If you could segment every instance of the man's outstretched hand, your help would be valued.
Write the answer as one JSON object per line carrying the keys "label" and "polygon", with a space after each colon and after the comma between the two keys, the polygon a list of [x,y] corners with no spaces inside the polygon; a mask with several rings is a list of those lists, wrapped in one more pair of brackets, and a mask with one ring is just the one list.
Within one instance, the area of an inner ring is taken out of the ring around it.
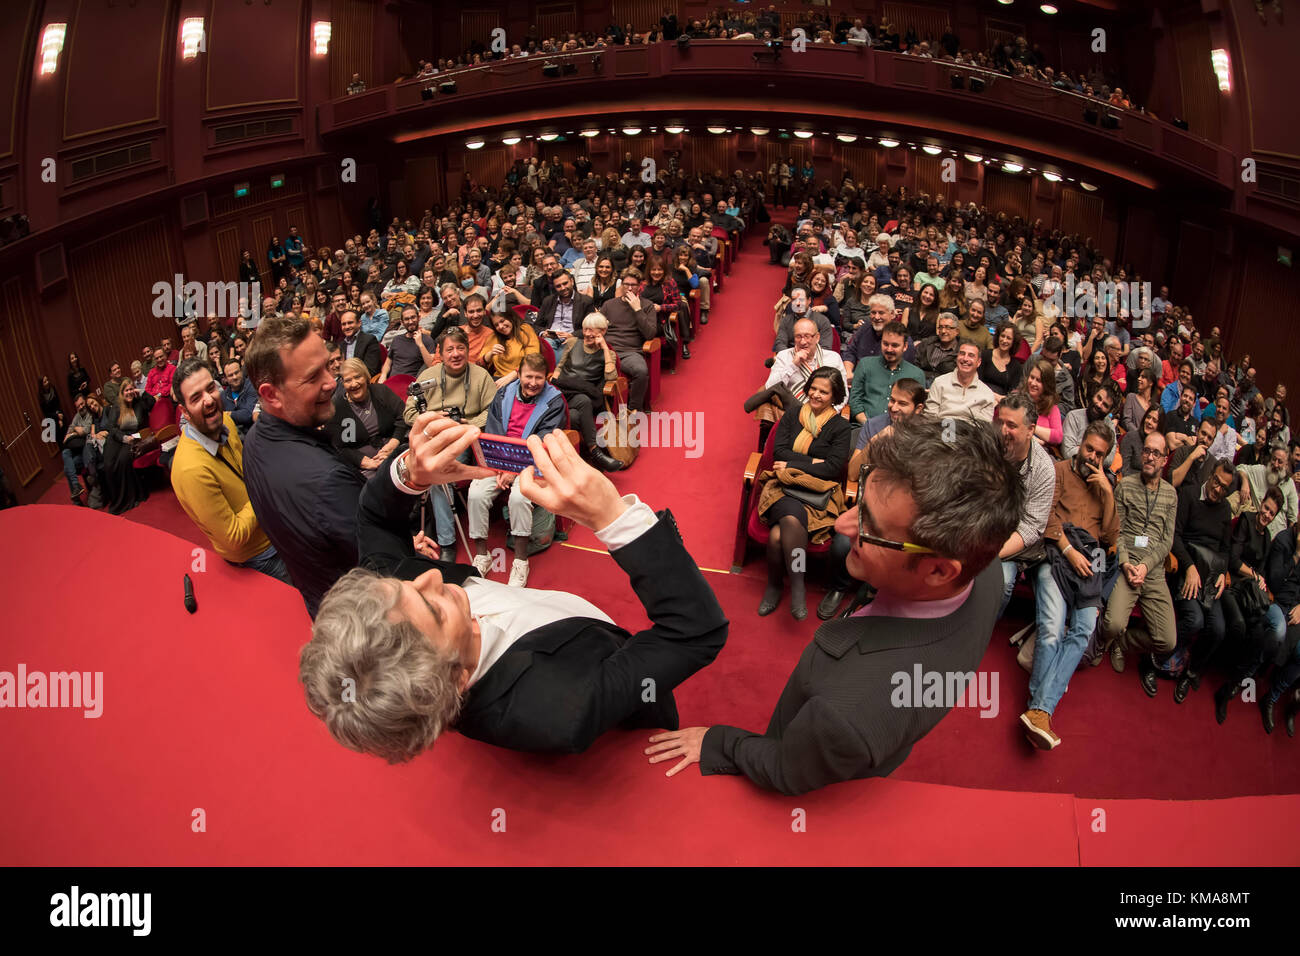
{"label": "man's outstretched hand", "polygon": [[527,444],[536,464],[519,473],[518,483],[521,493],[532,502],[555,514],[567,517],[588,528],[598,531],[606,527],[626,511],[628,507],[613,484],[606,476],[584,461],[572,444],[560,430],[554,430],[541,439],[534,434],[527,439]]}
{"label": "man's outstretched hand", "polygon": [[484,477],[494,477],[496,472],[490,469],[462,463],[457,460],[481,433],[477,427],[457,423],[438,412],[427,412],[418,416],[411,429],[406,464],[412,482],[419,488]]}
{"label": "man's outstretched hand", "polygon": [[703,740],[709,727],[690,727],[651,736],[648,741],[654,746],[645,749],[644,754],[649,755],[651,764],[679,758],[679,762],[666,772],[667,777],[673,776],[691,764],[698,763],[700,759]]}

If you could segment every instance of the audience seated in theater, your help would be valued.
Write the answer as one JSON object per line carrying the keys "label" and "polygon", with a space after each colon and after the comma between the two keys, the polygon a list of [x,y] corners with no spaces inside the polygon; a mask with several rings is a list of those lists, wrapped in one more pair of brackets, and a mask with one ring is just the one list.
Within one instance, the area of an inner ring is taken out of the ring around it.
{"label": "audience seated in theater", "polygon": [[1052,750],[1062,741],[1051,720],[1092,637],[1101,607],[1107,602],[1117,571],[1113,561],[1107,561],[1106,552],[1116,544],[1119,528],[1113,491],[1104,467],[1114,437],[1106,422],[1094,421],[1087,426],[1073,456],[1055,463],[1055,493],[1045,532],[1047,558],[1037,566],[1035,584],[1037,632],[1029,690],[1028,708],[1019,719],[1030,742],[1041,750]]}
{"label": "audience seated in theater", "polygon": [[[775,354],[791,347],[793,340],[793,328],[796,321],[806,316],[817,325],[819,346],[826,351],[832,350],[834,342],[833,326],[824,311],[813,311],[810,306],[810,294],[807,287],[800,285],[791,289],[788,298],[784,296],[776,303],[776,316],[774,325],[775,335],[772,350]],[[844,362],[846,374],[851,374],[848,360]]]}
{"label": "audience seated in theater", "polygon": [[[139,392],[132,381],[123,385],[117,404],[107,409],[104,421],[108,435],[104,448],[105,501],[110,513],[118,516],[147,500],[149,494],[143,483],[140,470],[134,467],[134,459],[147,447],[148,439],[141,434],[148,426],[150,413],[156,401],[154,394]],[[169,394],[174,367],[165,364],[165,354],[159,348],[156,352],[157,359],[163,359],[167,374],[166,381]]]}
{"label": "audience seated in theater", "polygon": [[1285,446],[1276,445],[1268,449],[1266,462],[1261,464],[1238,465],[1236,470],[1239,477],[1241,512],[1249,512],[1257,509],[1270,490],[1277,489],[1281,499],[1274,519],[1269,526],[1269,533],[1275,538],[1297,521],[1297,492]]}
{"label": "audience seated in theater", "polygon": [[956,368],[958,324],[957,316],[951,312],[943,312],[938,316],[935,335],[918,342],[915,349],[916,365],[926,373],[927,385],[932,385],[937,377],[951,372]]}
{"label": "audience seated in theater", "polygon": [[657,326],[667,324],[670,314],[676,312],[682,359],[691,358],[689,344],[694,338],[694,326],[682,292],[670,275],[669,265],[660,254],[651,252],[648,257],[647,268],[639,295],[643,303],[649,303],[657,317]]}
{"label": "audience seated in theater", "polygon": [[[533,352],[522,356],[518,379],[499,388],[488,413],[484,434],[526,439],[531,435],[542,437],[564,426],[565,403],[560,390],[547,381],[545,361],[539,353]],[[469,536],[475,550],[473,564],[483,579],[487,577],[493,561],[486,545],[491,505],[501,491],[509,491],[508,509],[514,556],[508,582],[511,587],[525,587],[529,574],[529,554],[534,524],[534,504],[525,497],[514,473],[502,472],[493,476],[475,479],[469,486],[468,499]],[[541,544],[544,548],[551,541],[548,537]]]}
{"label": "audience seated in theater", "polygon": [[803,562],[810,540],[815,543],[829,538],[837,516],[845,509],[842,484],[850,455],[850,425],[834,408],[846,400],[842,370],[827,366],[813,371],[806,385],[806,401],[788,406],[777,427],[772,468],[755,478],[761,489],[758,508],[761,519],[771,527],[767,551],[768,584],[758,609],[759,616],[769,615],[778,607],[787,573],[790,581],[791,615],[798,621],[807,616]]}
{"label": "audience seated in theater", "polygon": [[223,394],[211,364],[201,359],[182,360],[175,377],[175,389],[186,417],[171,465],[170,483],[182,508],[223,559],[235,566],[250,568],[292,585],[290,574],[259,524],[243,478],[244,469],[242,440],[232,415],[223,409]]}
{"label": "audience seated in theater", "polygon": [[630,266],[620,276],[619,294],[605,304],[601,312],[609,324],[603,337],[618,357],[622,376],[628,380],[628,408],[633,411],[644,411],[649,383],[649,370],[642,348],[659,334],[659,323],[653,303],[641,296],[642,274]]}
{"label": "audience seated in theater", "polygon": [[1114,425],[1111,414],[1115,404],[1115,397],[1112,383],[1103,382],[1094,389],[1089,403],[1086,407],[1075,409],[1065,416],[1063,423],[1063,435],[1061,445],[1061,454],[1069,459],[1075,455],[1082,441],[1083,436],[1089,425],[1099,423],[1107,429],[1111,438],[1110,446],[1107,450],[1103,467],[1110,468],[1116,451],[1117,439]]}
{"label": "audience seated in theater", "polygon": [[1021,340],[1014,324],[1008,321],[1004,321],[997,326],[993,338],[994,346],[983,354],[979,372],[980,378],[996,395],[1003,396],[1014,390],[1021,384],[1023,377],[1023,363],[1015,357],[1021,345]]}
{"label": "audience seated in theater", "polygon": [[494,331],[495,339],[485,353],[485,363],[495,380],[498,388],[516,380],[520,374],[520,364],[526,355],[542,355],[537,333],[531,325],[519,319],[515,313],[507,312],[491,316],[491,325]]}
{"label": "audience seated in theater", "polygon": [[590,296],[577,292],[573,277],[566,272],[555,272],[552,285],[553,291],[543,299],[537,319],[537,328],[542,336],[548,338],[556,354],[557,362],[562,361],[565,354],[575,343],[584,318],[596,309],[593,300]]}
{"label": "audience seated in theater", "polygon": [[[1209,478],[1219,459],[1210,453],[1210,449],[1217,435],[1217,428],[1211,418],[1204,418],[1197,426],[1193,443],[1189,445],[1185,444],[1172,455],[1170,462],[1170,479],[1172,486],[1179,490],[1184,484],[1201,488]],[[1231,465],[1230,458],[1227,463]]]}
{"label": "audience seated in theater", "polygon": [[907,343],[906,329],[900,321],[890,321],[884,326],[880,338],[881,346],[880,353],[862,358],[854,368],[849,401],[851,419],[860,424],[885,412],[889,395],[895,382],[908,377],[924,387],[925,377],[921,369],[903,359]]}

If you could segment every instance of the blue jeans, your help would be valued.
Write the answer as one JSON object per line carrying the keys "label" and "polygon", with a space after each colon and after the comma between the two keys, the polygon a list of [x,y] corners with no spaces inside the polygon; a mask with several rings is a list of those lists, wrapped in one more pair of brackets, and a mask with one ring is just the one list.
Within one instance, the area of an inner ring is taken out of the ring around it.
{"label": "blue jeans", "polygon": [[294,586],[288,570],[272,544],[268,549],[251,559],[235,566],[249,568],[277,579],[289,585]]}
{"label": "blue jeans", "polygon": [[[456,543],[455,516],[451,499],[454,495],[454,485],[442,485],[431,488],[428,493],[432,504],[436,527],[436,536],[440,548],[454,547]],[[458,460],[464,463],[471,463],[471,453],[467,450]]]}
{"label": "blue jeans", "polygon": [[1037,616],[1037,633],[1032,672],[1029,684],[1029,708],[1044,711],[1050,715],[1068,688],[1068,683],[1086,649],[1097,623],[1100,607],[1080,608],[1070,614],[1067,628],[1067,609],[1064,598],[1052,574],[1051,561],[1044,561],[1037,568],[1035,589]]}
{"label": "blue jeans", "polygon": [[88,454],[93,448],[88,441],[82,451],[74,451],[66,446],[61,449],[61,454],[64,471],[70,490],[76,488],[79,484],[79,466],[85,466],[88,470],[90,460]]}

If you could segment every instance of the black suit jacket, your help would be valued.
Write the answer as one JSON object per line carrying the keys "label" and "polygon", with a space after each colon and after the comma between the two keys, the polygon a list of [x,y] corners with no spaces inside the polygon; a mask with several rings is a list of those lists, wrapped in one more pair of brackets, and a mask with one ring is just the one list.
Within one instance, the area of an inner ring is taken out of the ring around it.
{"label": "black suit jacket", "polygon": [[975,673],[988,645],[1002,597],[1001,563],[995,559],[976,576],[971,592],[960,607],[945,617],[930,619],[859,617],[830,621],[820,627],[794,668],[763,736],[730,726],[711,726],[701,747],[701,774],[743,774],[759,786],[796,795],[844,780],[887,775],[904,762],[913,746],[944,718],[948,706],[915,706],[914,700],[895,707],[900,674],[910,688],[916,671],[937,672],[946,686],[948,673]]}
{"label": "black suit jacket", "polygon": [[[595,310],[593,299],[589,296],[574,292],[573,301],[573,334],[581,338],[582,321],[587,315]],[[539,333],[550,329],[554,321],[558,297],[551,293],[542,302],[539,315],[536,321],[536,329]]]}
{"label": "black suit jacket", "polygon": [[[382,352],[379,340],[369,333],[358,331],[357,338],[353,356],[362,360],[366,365],[372,378],[379,372],[383,364]],[[346,344],[345,340],[340,340],[340,346],[344,350],[346,359]]]}
{"label": "black suit jacket", "polygon": [[[678,729],[678,717],[672,689],[715,658],[725,641],[729,625],[713,592],[685,548],[671,514],[663,510],[654,526],[611,556],[626,573],[652,624],[635,634],[593,618],[574,617],[543,626],[522,635],[468,692],[456,727],[463,735],[512,750],[580,753],[611,727]],[[463,583],[475,569],[437,563],[415,555],[407,528],[414,497],[397,488],[389,476],[380,473],[363,490],[358,513],[358,541],[363,566],[407,581],[436,566],[451,583]]]}
{"label": "black suit jacket", "polygon": [[[363,455],[361,449],[371,446],[378,450],[391,438],[396,438],[400,444],[405,441],[409,428],[404,419],[405,405],[388,386],[381,383],[372,383],[369,387],[372,402],[377,418],[378,432],[372,435],[359,418],[355,416],[345,392],[340,389],[333,395],[334,417],[324,426],[332,444],[342,457],[359,469]],[[349,421],[353,423],[351,429],[346,428]]]}

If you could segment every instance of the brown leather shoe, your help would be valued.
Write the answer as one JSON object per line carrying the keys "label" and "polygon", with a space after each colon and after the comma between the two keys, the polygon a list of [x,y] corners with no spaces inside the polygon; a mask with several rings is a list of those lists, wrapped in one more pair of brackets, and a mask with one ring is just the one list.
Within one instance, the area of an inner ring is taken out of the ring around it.
{"label": "brown leather shoe", "polygon": [[1020,719],[1028,739],[1037,749],[1048,750],[1054,749],[1061,744],[1061,739],[1051,728],[1050,715],[1039,709],[1030,709],[1021,715]]}

